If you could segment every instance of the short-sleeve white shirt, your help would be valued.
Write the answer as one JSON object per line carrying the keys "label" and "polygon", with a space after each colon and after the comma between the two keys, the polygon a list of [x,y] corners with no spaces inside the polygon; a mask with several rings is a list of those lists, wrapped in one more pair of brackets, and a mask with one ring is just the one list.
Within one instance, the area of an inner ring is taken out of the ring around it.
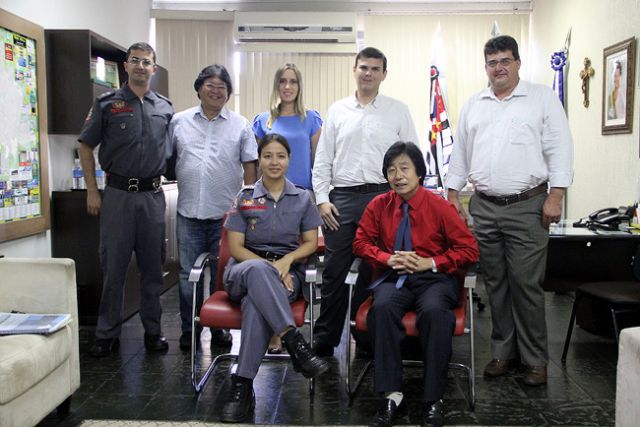
{"label": "short-sleeve white shirt", "polygon": [[243,164],[257,160],[257,144],[249,121],[242,116],[224,107],[216,118],[209,120],[202,111],[201,105],[175,114],[170,125],[170,138],[173,149],[177,151],[176,174],[179,192],[177,210],[183,217],[199,219],[220,219],[231,208],[233,199],[243,185]]}

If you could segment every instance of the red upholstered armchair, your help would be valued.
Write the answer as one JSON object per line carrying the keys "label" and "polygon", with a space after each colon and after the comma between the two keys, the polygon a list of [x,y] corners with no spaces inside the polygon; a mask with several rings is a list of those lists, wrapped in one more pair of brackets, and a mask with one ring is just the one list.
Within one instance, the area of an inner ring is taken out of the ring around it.
{"label": "red upholstered armchair", "polygon": [[[449,368],[465,371],[468,380],[469,398],[469,405],[472,412],[475,407],[475,375],[473,321],[473,309],[472,292],[475,287],[476,279],[475,272],[466,276],[466,271],[459,270],[456,275],[459,286],[459,296],[458,305],[454,310],[456,321],[454,336],[469,335],[470,351],[469,364],[455,363],[449,363]],[[351,367],[353,360],[350,342],[347,346],[347,368],[346,383],[350,401],[354,397],[363,379],[374,363],[374,360],[368,360],[352,386]],[[367,317],[373,301],[370,295],[359,307],[356,313],[355,318],[349,323],[353,331],[368,332]],[[361,259],[357,258],[351,266],[346,282],[351,288],[347,319],[351,319],[351,298],[358,274]],[[416,315],[415,311],[408,311],[402,319],[407,337],[419,337],[416,325]],[[403,366],[422,366],[422,362],[414,360],[403,360]]]}
{"label": "red upholstered armchair", "polygon": [[[204,253],[199,256],[193,266],[189,276],[189,282],[193,283],[194,291],[192,322],[191,373],[193,386],[196,393],[200,392],[213,371],[224,360],[235,360],[238,355],[234,353],[224,353],[215,357],[201,378],[197,378],[198,346],[196,346],[196,331],[198,327],[206,328],[241,329],[242,321],[242,315],[240,304],[230,301],[227,293],[224,289],[223,276],[225,267],[230,256],[227,240],[227,231],[223,227],[220,242],[219,254],[216,260],[210,253]],[[300,327],[306,323],[310,324],[310,342],[313,343],[313,304],[309,304],[303,295],[308,295],[311,302],[315,297],[315,285],[316,276],[315,257],[311,257],[307,263],[304,288],[309,288],[302,292],[300,298],[291,304],[296,327]],[[200,279],[211,262],[217,262],[216,291],[205,300],[198,314],[196,312],[196,290],[199,285]],[[289,354],[265,354],[264,359],[289,359]],[[314,391],[314,381],[310,379],[309,386],[310,396]],[[309,319],[305,318],[306,309],[309,308]]]}

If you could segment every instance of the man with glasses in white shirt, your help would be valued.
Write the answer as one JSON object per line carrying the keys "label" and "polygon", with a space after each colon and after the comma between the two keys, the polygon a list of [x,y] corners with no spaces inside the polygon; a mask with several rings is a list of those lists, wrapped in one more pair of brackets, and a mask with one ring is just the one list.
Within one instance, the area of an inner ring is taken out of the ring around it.
{"label": "man with glasses in white shirt", "polygon": [[550,88],[521,80],[519,74],[521,63],[517,43],[511,36],[499,36],[489,40],[484,46],[485,68],[491,86],[472,96],[461,110],[456,137],[446,182],[449,199],[462,215],[466,216],[459,198],[459,192],[468,180],[476,187],[469,206],[480,251],[480,263],[492,313],[492,333],[491,338],[493,358],[485,368],[484,374],[488,377],[503,376],[522,362],[526,367],[524,383],[533,386],[546,384],[548,357],[544,291],[541,287],[545,273],[549,224],[561,220],[563,194],[573,179],[573,145],[567,118],[558,97]]}
{"label": "man with glasses in white shirt", "polygon": [[[90,215],[100,215],[100,259],[104,280],[97,324],[95,334],[96,340],[89,353],[95,357],[105,357],[118,350],[122,322],[125,279],[132,252],[135,251],[140,278],[140,317],[145,330],[144,344],[147,351],[162,352],[168,350],[168,344],[161,330],[161,317],[160,292],[163,286],[163,265],[165,253],[165,200],[159,179],[166,169],[167,133],[174,110],[168,99],[150,89],[151,79],[156,70],[156,53],[150,45],[141,42],[133,44],[127,51],[124,68],[128,76],[128,82],[117,90],[103,94],[96,99],[86,119],[79,138],[80,146],[79,151],[87,189],[87,209]],[[106,171],[107,185],[102,196],[97,187],[93,151],[98,144],[100,166]]]}
{"label": "man with glasses in white shirt", "polygon": [[[182,329],[179,345],[182,350],[191,350],[193,291],[192,285],[188,280],[189,273],[197,257],[204,251],[217,256],[224,214],[231,208],[233,200],[244,184],[254,184],[257,178],[256,162],[258,157],[256,141],[250,124],[246,118],[228,109],[226,105],[233,91],[231,78],[225,66],[214,64],[204,68],[195,79],[194,86],[200,101],[199,105],[178,113],[172,119],[169,132],[171,149],[176,157],[175,170],[179,192],[177,208],[177,238],[180,261],[179,288]],[[232,337],[228,330],[211,329],[211,345],[223,347],[231,345]],[[216,262],[211,264],[209,292],[214,292],[216,276]],[[196,310],[197,314],[203,302],[204,290],[201,284],[197,297]],[[196,345],[200,344],[200,331],[196,330]]]}

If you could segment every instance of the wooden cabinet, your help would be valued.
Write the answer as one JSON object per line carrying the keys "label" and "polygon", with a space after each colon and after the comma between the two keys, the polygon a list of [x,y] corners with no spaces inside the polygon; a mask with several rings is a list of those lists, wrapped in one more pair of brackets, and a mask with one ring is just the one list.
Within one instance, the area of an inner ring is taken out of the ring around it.
{"label": "wooden cabinet", "polygon": [[[81,324],[96,325],[103,284],[103,277],[99,260],[99,217],[90,216],[86,211],[86,191],[53,191],[52,196],[52,219],[51,234],[52,256],[75,259],[76,268],[79,320]],[[164,285],[163,292],[178,282],[179,262],[176,238],[177,184],[167,184],[163,186],[166,201],[165,222],[167,255],[164,267]],[[139,275],[134,254],[129,265],[125,288],[124,315],[125,319],[137,313],[140,305],[139,298],[140,294]]]}
{"label": "wooden cabinet", "polygon": [[[123,63],[126,59],[126,49],[89,30],[45,30],[46,50],[48,122],[48,134],[79,134],[87,114],[93,103],[95,97],[111,89],[103,85],[94,83],[91,78],[91,58],[99,57],[117,63],[120,85],[124,84],[127,78]],[[159,66],[151,82],[151,88],[168,97],[168,75],[167,70]]]}

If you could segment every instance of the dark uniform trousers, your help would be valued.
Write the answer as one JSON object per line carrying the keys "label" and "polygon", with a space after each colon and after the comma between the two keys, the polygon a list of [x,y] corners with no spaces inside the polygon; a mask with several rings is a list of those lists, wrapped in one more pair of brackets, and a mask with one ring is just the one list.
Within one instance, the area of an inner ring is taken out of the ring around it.
{"label": "dark uniform trousers", "polygon": [[104,278],[103,288],[96,331],[96,339],[112,339],[120,336],[123,312],[125,279],[132,254],[135,250],[138,269],[140,273],[140,317],[146,333],[156,335],[161,333],[161,315],[160,294],[163,284],[162,267],[165,255],[165,198],[162,191],[149,191],[132,193],[107,186],[103,196],[100,214],[100,257]]}
{"label": "dark uniform trousers", "polygon": [[[356,193],[334,188],[329,195],[331,203],[335,205],[340,214],[337,218],[340,226],[335,232],[323,227],[325,243],[324,269],[322,279],[320,313],[314,328],[314,337],[317,342],[334,347],[339,345],[347,311],[349,286],[344,283],[350,267],[355,257],[352,252],[352,245],[360,219],[366,207],[374,197],[387,191],[383,191],[364,193]],[[368,295],[366,288],[371,281],[371,270],[367,263],[362,262],[360,272],[355,288],[353,307],[357,307]]]}
{"label": "dark uniform trousers", "polygon": [[452,351],[452,337],[455,325],[455,316],[452,310],[458,303],[458,285],[455,279],[443,273],[424,272],[410,275],[401,289],[395,289],[396,280],[383,282],[373,290],[373,304],[367,319],[369,334],[373,341],[375,366],[374,375],[375,390],[382,393],[402,390],[402,359],[401,344],[406,335],[401,319],[408,310],[416,311],[416,325],[419,332],[423,361],[424,401],[434,401],[442,398],[446,386],[448,367]]}
{"label": "dark uniform trousers", "polygon": [[302,279],[301,266],[294,263],[290,271],[293,276],[294,291],[290,293],[286,290],[279,277],[278,271],[270,262],[263,259],[251,259],[236,264],[232,261],[225,269],[224,277],[225,287],[231,300],[241,303],[242,317],[242,326],[241,341],[238,358],[237,375],[246,378],[255,378],[271,338],[275,334],[279,334],[289,327],[295,327],[295,323],[291,309],[290,304],[298,298],[301,288]]}
{"label": "dark uniform trousers", "polygon": [[531,366],[542,366],[548,363],[547,336],[545,317],[545,298],[542,284],[545,274],[548,239],[548,231],[542,225],[542,207],[546,198],[546,192],[530,199],[506,206],[499,206],[475,196],[471,198],[469,210],[474,219],[474,233],[478,242],[480,253],[480,262],[492,316],[492,329],[491,342],[493,357],[505,360],[515,358]]}

